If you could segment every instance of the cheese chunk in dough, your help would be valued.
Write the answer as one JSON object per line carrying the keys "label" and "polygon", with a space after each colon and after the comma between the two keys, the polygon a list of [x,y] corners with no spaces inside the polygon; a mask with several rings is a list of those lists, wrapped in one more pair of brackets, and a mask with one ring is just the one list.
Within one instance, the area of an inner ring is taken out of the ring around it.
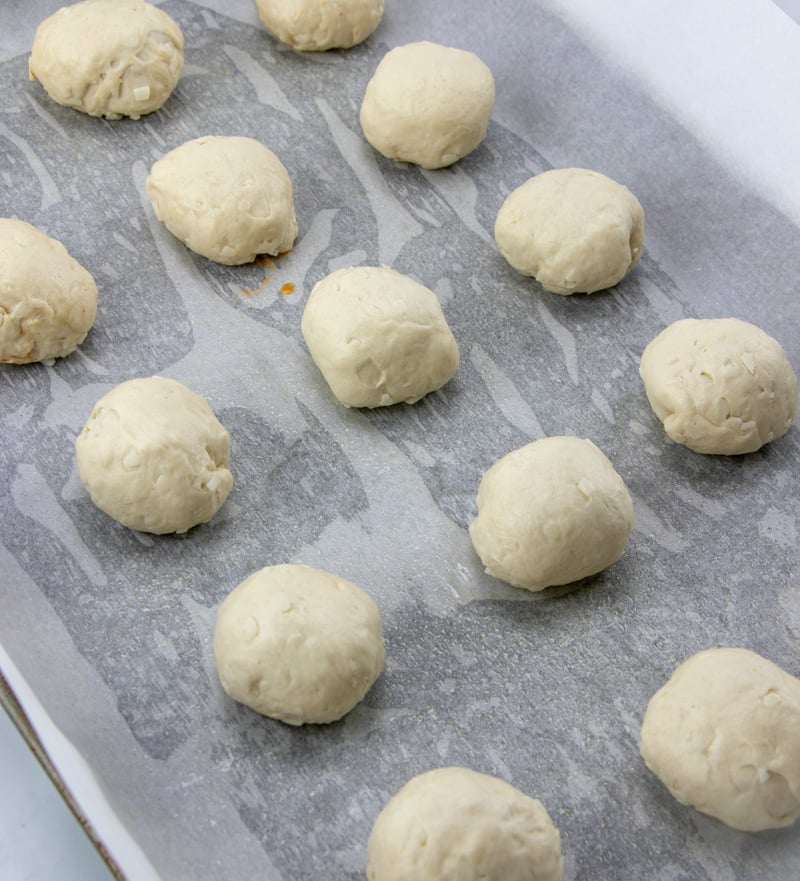
{"label": "cheese chunk in dough", "polygon": [[524,275],[533,276],[545,290],[562,295],[597,292],[617,284],[637,263],[642,252],[644,233],[644,212],[640,203],[627,187],[598,172],[580,168],[553,169],[532,177],[509,195],[498,212],[495,225],[495,238],[501,252],[511,265]]}
{"label": "cheese chunk in dough", "polygon": [[232,698],[267,716],[292,724],[327,723],[341,718],[360,702],[383,670],[385,651],[379,612],[371,598],[357,586],[330,573],[302,565],[276,565],[257,570],[228,595],[219,608],[214,635],[214,653],[221,685]]}
{"label": "cheese chunk in dough", "polygon": [[312,357],[337,399],[347,407],[378,407],[402,402],[413,403],[448,382],[456,371],[459,361],[458,347],[435,294],[429,289],[391,268],[362,266],[335,271],[317,283],[309,295],[300,326]]}
{"label": "cheese chunk in dough", "polygon": [[375,821],[368,842],[368,863],[366,873],[368,881],[533,881],[561,881],[563,869],[560,835],[542,804],[503,780],[462,767],[443,767],[416,776],[403,786],[386,805]]}
{"label": "cheese chunk in dough", "polygon": [[733,455],[753,452],[787,432],[796,416],[798,401],[798,380],[784,350],[778,342],[755,325],[732,318],[724,319],[684,319],[671,324],[648,344],[641,357],[640,372],[649,402],[671,439],[699,453]]}
{"label": "cheese chunk in dough", "polygon": [[224,503],[232,487],[233,478],[229,469],[229,435],[202,397],[175,380],[155,376],[129,380],[115,387],[98,401],[75,444],[78,473],[94,503],[107,514],[129,528],[155,534],[185,532],[196,525],[208,521]]}
{"label": "cheese chunk in dough", "polygon": [[682,663],[649,702],[641,730],[640,750],[646,763],[678,801],[714,817],[740,831],[757,831],[791,825],[800,815],[800,681],[764,657],[743,648],[717,648],[699,652]]}
{"label": "cheese chunk in dough", "polygon": [[478,515],[468,527],[472,542],[488,573],[514,586],[536,591],[555,585],[567,584],[594,574],[609,566],[621,557],[633,526],[633,505],[624,482],[605,455],[591,441],[565,436],[544,438],[509,453],[496,462],[483,476],[477,494]]}
{"label": "cheese chunk in dough", "polygon": [[279,40],[301,51],[322,51],[336,48],[347,49],[359,44],[375,31],[382,19],[384,8],[384,0],[256,0],[258,13],[266,29]]}
{"label": "cheese chunk in dough", "polygon": [[494,104],[495,88],[492,73],[482,60],[471,52],[425,41],[394,48],[385,55],[367,86],[360,111],[360,122],[367,141],[384,156],[430,169],[448,166],[473,151],[484,140]]}
{"label": "cheese chunk in dough", "polygon": [[193,251],[218,263],[236,265],[252,262],[259,254],[278,255],[291,250],[298,232],[291,179],[286,169],[275,154],[256,139],[236,136],[206,136],[185,142],[154,163],[146,182],[146,189],[156,215],[173,235]]}
{"label": "cheese chunk in dough", "polygon": [[63,245],[31,225],[19,220],[3,218],[0,222],[0,362],[21,364],[63,357],[74,351],[86,337],[96,317],[98,290],[92,275],[71,256]]}
{"label": "cheese chunk in dough", "polygon": [[137,119],[160,108],[177,86],[183,66],[184,36],[175,21],[161,9],[143,0],[85,0],[59,10],[40,24],[35,34],[29,62],[30,76],[39,80],[47,93],[57,103],[71,107],[93,116],[115,119],[126,117]]}

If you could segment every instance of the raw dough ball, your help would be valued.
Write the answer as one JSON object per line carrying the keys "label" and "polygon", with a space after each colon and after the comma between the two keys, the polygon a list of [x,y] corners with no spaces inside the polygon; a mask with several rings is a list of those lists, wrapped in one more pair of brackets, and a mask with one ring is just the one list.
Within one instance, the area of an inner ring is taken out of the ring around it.
{"label": "raw dough ball", "polygon": [[342,717],[360,702],[382,671],[385,654],[379,611],[369,596],[354,584],[321,570],[299,565],[277,565],[260,569],[240,584],[226,597],[219,609],[214,636],[214,652],[220,681],[228,695],[262,714],[294,725],[332,722]]}
{"label": "raw dough ball", "polygon": [[600,173],[580,168],[568,168],[547,171],[531,178],[508,196],[498,213],[495,226],[495,239],[503,255],[512,266],[524,275],[532,276],[548,291],[563,295],[595,292],[616,285],[633,267],[641,256],[644,234],[644,212],[639,202],[629,189]]}
{"label": "raw dough ball", "polygon": [[649,343],[642,354],[640,372],[648,399],[670,438],[700,453],[733,455],[752,452],[787,432],[796,414],[798,401],[798,381],[785,352],[778,342],[755,325],[732,319],[684,319],[671,324]]}
{"label": "raw dough ball", "polygon": [[338,400],[346,406],[371,408],[400,402],[413,403],[448,382],[458,368],[459,356],[457,344],[443,314],[438,298],[432,291],[393,269],[385,266],[348,268],[335,271],[317,283],[310,293],[301,322],[301,329],[313,359]]}
{"label": "raw dough ball", "polygon": [[493,77],[488,67],[473,53],[428,42],[417,42],[393,49],[384,56],[367,86],[360,111],[360,121],[367,141],[384,156],[433,169],[449,165],[473,151],[484,139],[494,104],[495,90]]}
{"label": "raw dough ball", "polygon": [[716,818],[737,830],[752,831],[788,826],[800,815],[800,680],[759,655],[742,648],[721,648],[702,651],[682,663],[663,687],[650,699],[641,730],[641,753],[648,767],[658,776],[676,799]]}
{"label": "raw dough ball", "polygon": [[107,514],[127,527],[149,533],[181,533],[210,519],[223,504],[232,487],[232,476],[229,470],[229,436],[203,398],[175,380],[155,376],[130,380],[117,386],[98,401],[75,444],[78,472],[94,503]]}
{"label": "raw dough ball", "polygon": [[550,586],[570,583],[596,573],[609,566],[621,557],[633,526],[633,506],[624,482],[605,455],[591,441],[565,436],[540,439],[502,457],[482,476],[477,495],[478,515],[468,527],[472,542],[488,573],[517,587],[538,591]]}
{"label": "raw dough ball", "polygon": [[71,257],[63,245],[27,223],[18,220],[2,218],[0,222],[0,361],[21,364],[52,359],[70,354],[85,338],[95,319],[98,291],[92,275]]}
{"label": "raw dough ball", "polygon": [[559,834],[542,804],[501,779],[459,767],[446,767],[424,773],[410,780],[389,802],[377,818],[368,841],[368,863],[366,874],[369,881],[540,881],[561,881],[563,864]]}
{"label": "raw dough ball", "polygon": [[116,119],[125,116],[136,119],[161,107],[177,85],[183,66],[183,36],[177,23],[162,10],[142,0],[86,0],[59,10],[40,24],[34,38],[29,64],[30,78],[37,78],[53,100],[91,115]]}
{"label": "raw dough ball", "polygon": [[155,162],[147,179],[146,188],[157,218],[165,223],[167,229],[194,252],[222,264],[235,265],[252,262],[258,254],[278,255],[291,249],[298,232],[293,200],[293,188],[288,172],[275,154],[257,140],[234,136],[206,136],[186,142]]}
{"label": "raw dough ball", "polygon": [[281,41],[300,51],[320,51],[336,48],[349,48],[365,40],[378,26],[382,18],[384,7],[384,0],[255,0],[259,15],[267,30]]}

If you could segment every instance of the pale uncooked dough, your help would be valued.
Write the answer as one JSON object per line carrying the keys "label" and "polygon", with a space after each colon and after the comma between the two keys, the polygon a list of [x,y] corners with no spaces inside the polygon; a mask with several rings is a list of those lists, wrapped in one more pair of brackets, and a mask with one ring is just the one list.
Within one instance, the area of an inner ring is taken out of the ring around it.
{"label": "pale uncooked dough", "polygon": [[0,222],[0,362],[23,364],[66,356],[75,350],[85,338],[95,319],[98,291],[92,275],[71,256],[63,245],[29,224],[18,220],[2,218]]}
{"label": "pale uncooked dough", "polygon": [[484,140],[494,104],[495,88],[492,73],[483,61],[471,52],[424,41],[394,48],[383,57],[367,86],[360,111],[360,122],[367,141],[384,156],[432,169],[448,166],[473,151]]}
{"label": "pale uncooked dough", "polygon": [[256,0],[257,9],[262,22],[270,33],[281,41],[300,51],[322,51],[335,48],[350,48],[360,43],[376,30],[383,16],[384,0]]}
{"label": "pale uncooked dough", "polygon": [[155,376],[129,380],[117,386],[98,401],[75,444],[78,472],[93,501],[100,509],[125,526],[144,532],[159,534],[185,531],[209,520],[224,503],[232,487],[232,476],[229,470],[229,435],[202,397],[175,380]]}
{"label": "pale uncooked dough", "polygon": [[380,616],[374,601],[356,585],[327,572],[301,565],[274,565],[253,573],[227,596],[219,608],[214,635],[214,652],[219,677],[225,691],[234,699],[267,716],[292,724],[329,723],[342,717],[361,701],[382,671],[385,655]]}
{"label": "pale uncooked dough", "polygon": [[739,830],[754,831],[788,826],[800,815],[800,681],[770,661],[749,650],[738,648],[721,648],[702,651],[683,662],[649,702],[641,730],[641,753],[648,767],[659,777],[675,798]]}
{"label": "pale uncooked dough", "polygon": [[222,264],[237,265],[253,261],[259,254],[278,255],[291,249],[298,232],[291,179],[286,169],[275,154],[256,139],[236,136],[206,136],[183,143],[153,164],[145,186],[157,217],[171,233],[196,253]]}
{"label": "pale uncooked dough", "polygon": [[318,282],[310,293],[301,322],[301,329],[313,359],[338,400],[346,406],[371,408],[403,402],[412,403],[448,382],[457,369],[459,358],[457,343],[447,323],[437,296],[429,289],[391,268],[363,266],[337,270]]}
{"label": "pale uncooked dough", "polygon": [[724,319],[684,319],[671,324],[648,344],[641,357],[640,372],[649,401],[669,437],[699,453],[732,455],[752,452],[785,433],[795,418],[798,402],[798,381],[786,354],[778,342],[755,325],[732,318]]}
{"label": "pale uncooked dough", "polygon": [[161,107],[177,85],[183,66],[183,36],[177,23],[162,10],[142,0],[85,0],[59,10],[40,24],[35,34],[29,62],[30,76],[39,80],[50,97],[57,102],[94,116],[116,119],[124,116],[136,119]]}
{"label": "pale uncooked dough", "polygon": [[518,587],[536,591],[555,585],[567,584],[596,573],[609,566],[621,557],[633,526],[633,505],[625,484],[608,459],[591,441],[567,436],[539,439],[502,457],[482,476],[477,495],[478,516],[470,524],[469,533],[475,548],[489,574]]}
{"label": "pale uncooked dough", "polygon": [[617,284],[636,264],[642,252],[644,233],[644,212],[640,203],[627,187],[598,172],[580,168],[554,169],[534,176],[510,194],[498,212],[495,225],[495,239],[502,254],[512,266],[524,275],[532,276],[548,291],[562,295],[597,292]]}
{"label": "pale uncooked dough", "polygon": [[462,767],[445,767],[426,772],[412,779],[388,802],[375,821],[368,843],[368,863],[366,874],[369,881],[534,881],[561,881],[563,866],[559,833],[542,804],[503,780]]}

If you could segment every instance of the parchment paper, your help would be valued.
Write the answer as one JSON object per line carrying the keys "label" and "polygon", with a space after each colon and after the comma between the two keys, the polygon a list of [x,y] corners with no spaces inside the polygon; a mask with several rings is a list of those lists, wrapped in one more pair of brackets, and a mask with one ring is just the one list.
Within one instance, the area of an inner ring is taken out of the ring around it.
{"label": "parchment paper", "polygon": [[[638,729],[649,697],[688,654],[715,645],[746,645],[798,675],[798,430],[748,457],[703,457],[668,442],[646,399],[637,371],[641,350],[664,325],[680,317],[735,316],[758,324],[780,340],[798,369],[799,229],[649,94],[631,70],[619,66],[544,3],[388,7],[386,22],[367,43],[346,53],[301,56],[279,46],[258,26],[183,0],[163,4],[186,36],[186,70],[165,108],[141,120],[100,121],[55,105],[27,75],[26,54],[0,63],[0,196],[3,215],[20,217],[59,239],[94,274],[101,292],[97,323],[79,352],[59,362],[0,370],[3,437],[0,494],[0,642],[56,725],[88,761],[114,810],[163,880],[362,878],[366,841],[377,811],[411,775],[453,763],[496,774],[543,801],[561,832],[567,879],[786,879],[800,876],[797,829],[745,836],[676,803],[638,754]],[[224,696],[214,670],[210,641],[217,606],[227,592],[257,567],[299,561],[346,576],[370,593],[381,609],[388,652],[385,672],[363,703],[338,724],[295,729],[253,714]],[[623,560],[581,585],[534,596],[484,576],[466,533],[480,476],[499,456],[537,437],[555,434],[588,436],[610,457],[634,496],[636,526]],[[77,478],[72,445],[96,400],[119,381],[157,373],[178,379],[205,396],[231,435],[234,491],[214,521],[179,537],[148,537],[123,528],[94,507]],[[353,412],[336,404],[310,359],[298,328],[305,299],[314,283],[336,267],[361,263],[387,263],[436,290],[461,348],[461,368],[447,387],[412,406]],[[204,133],[258,137],[279,155],[293,177],[300,235],[292,254],[244,267],[222,267],[190,253],[156,221],[143,188],[149,167],[163,152]],[[647,210],[646,254],[631,276],[609,293],[562,298],[546,293],[506,265],[492,241],[493,218],[506,195],[535,172],[564,164],[590,166],[628,184]],[[498,106],[485,143],[454,168],[433,172],[387,162],[364,143],[357,120],[362,91],[387,46],[422,37],[473,49],[491,65],[498,83]]]}

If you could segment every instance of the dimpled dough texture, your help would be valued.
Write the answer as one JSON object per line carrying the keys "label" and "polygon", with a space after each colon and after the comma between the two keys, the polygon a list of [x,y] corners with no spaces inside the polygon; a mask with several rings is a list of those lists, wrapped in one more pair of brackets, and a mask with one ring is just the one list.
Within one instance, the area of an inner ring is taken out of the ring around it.
{"label": "dimpled dough texture", "polygon": [[786,354],[778,342],[756,326],[736,319],[684,319],[671,324],[649,343],[642,354],[640,372],[649,402],[670,438],[699,453],[732,455],[752,452],[785,433],[796,415],[798,399],[798,381]]}
{"label": "dimpled dough texture", "polygon": [[92,275],[71,257],[63,245],[25,222],[2,218],[0,222],[0,362],[24,364],[68,355],[84,340],[95,319],[98,291]]}
{"label": "dimpled dough texture", "polygon": [[327,572],[301,565],[277,565],[258,570],[239,585],[225,598],[219,609],[214,635],[214,653],[221,685],[231,697],[262,714],[294,725],[332,722],[342,717],[360,702],[382,671],[385,654],[379,611],[369,596],[355,585]]}
{"label": "dimpled dough texture", "polygon": [[533,881],[561,881],[563,868],[559,834],[542,804],[501,779],[460,767],[445,767],[424,773],[410,780],[389,802],[377,818],[368,841],[368,862],[366,874],[369,881]]}
{"label": "dimpled dough texture", "polygon": [[59,104],[69,106],[93,116],[117,119],[124,116],[136,119],[161,107],[177,85],[183,66],[183,36],[176,22],[162,10],[141,0],[86,0],[59,10],[40,24],[35,34],[29,64],[30,76],[39,80],[49,96]]}
{"label": "dimpled dough texture", "polygon": [[337,399],[346,406],[371,408],[400,402],[413,403],[446,383],[456,371],[459,361],[458,348],[435,293],[410,278],[388,267],[356,267],[335,271],[316,284],[309,295],[300,326],[311,355]]}
{"label": "dimpled dough texture", "polygon": [[428,42],[417,42],[393,49],[384,56],[367,86],[360,111],[360,122],[367,141],[384,156],[434,169],[449,165],[473,151],[484,140],[494,103],[495,91],[494,80],[489,68],[473,53]]}
{"label": "dimpled dough texture", "polygon": [[608,288],[618,283],[636,264],[641,254],[644,235],[644,212],[639,202],[627,187],[597,172],[579,168],[549,170],[531,178],[510,194],[498,212],[495,225],[495,239],[502,254],[515,269],[525,275],[534,277],[545,290],[558,294],[590,293]]}
{"label": "dimpled dough texture", "polygon": [[800,681],[760,655],[742,648],[718,648],[700,652],[682,663],[663,687],[650,699],[641,730],[641,753],[648,767],[656,774],[677,800],[712,816],[740,831],[756,831],[790,825],[800,814]]}
{"label": "dimpled dough texture", "polygon": [[601,571],[621,557],[633,526],[633,506],[625,484],[605,455],[591,441],[570,437],[550,437],[533,442],[502,457],[483,476],[477,494],[478,515],[468,527],[472,542],[488,573],[517,587],[538,591],[550,586],[570,583]]}
{"label": "dimpled dough texture", "polygon": [[186,142],[155,162],[147,179],[146,188],[156,215],[172,234],[196,253],[222,264],[239,265],[253,261],[260,254],[278,255],[291,249],[298,232],[293,199],[293,188],[288,172],[275,154],[254,138],[232,136],[206,136]]}
{"label": "dimpled dough texture", "polygon": [[384,7],[384,0],[255,0],[259,15],[266,29],[279,40],[301,51],[322,51],[334,48],[350,48],[366,39],[378,26],[382,18]]}
{"label": "dimpled dough texture", "polygon": [[229,436],[203,398],[175,380],[155,376],[130,380],[116,387],[98,401],[76,443],[77,468],[81,479],[96,505],[115,520],[132,529],[157,534],[185,531],[210,519],[223,504],[233,485],[229,469]]}

